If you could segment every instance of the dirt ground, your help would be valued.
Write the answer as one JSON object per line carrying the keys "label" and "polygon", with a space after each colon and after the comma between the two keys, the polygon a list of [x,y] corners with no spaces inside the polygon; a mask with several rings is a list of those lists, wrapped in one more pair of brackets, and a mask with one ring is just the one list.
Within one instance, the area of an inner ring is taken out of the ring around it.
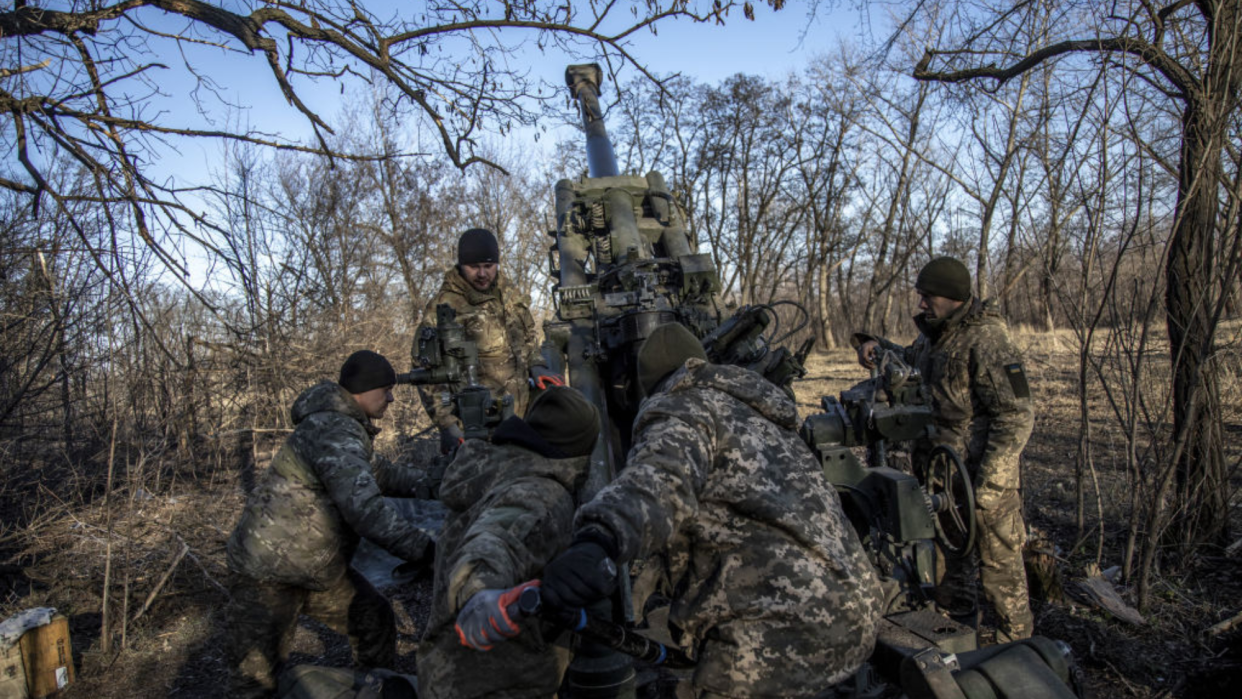
{"label": "dirt ground", "polygon": [[[226,684],[219,633],[219,612],[228,596],[223,546],[243,503],[239,475],[219,466],[156,480],[140,467],[112,493],[111,503],[101,497],[74,499],[65,494],[73,485],[51,476],[28,494],[42,503],[38,518],[0,528],[0,619],[32,606],[52,606],[70,618],[77,678],[63,697],[223,697]],[[1242,680],[1242,631],[1207,637],[1203,631],[1242,610],[1242,556],[1205,555],[1184,569],[1159,574],[1143,625],[1124,623],[1086,603],[1074,584],[1094,556],[1095,538],[1075,548],[1073,466],[1076,447],[1075,356],[1053,337],[1038,335],[1022,338],[1039,412],[1037,427],[1025,454],[1023,481],[1029,524],[1046,534],[1056,547],[1057,567],[1068,593],[1063,602],[1034,601],[1037,633],[1068,642],[1082,668],[1091,697],[1193,698],[1234,692]],[[865,377],[846,349],[812,357],[808,376],[795,385],[802,413],[817,412],[820,397],[839,392]],[[1100,458],[1098,476],[1106,518],[1101,569],[1119,564],[1126,521],[1121,511],[1125,474],[1110,458]],[[398,614],[400,671],[413,672],[415,643],[426,616],[430,582],[388,588]],[[306,619],[297,631],[294,661],[339,666],[349,665],[349,650],[344,639]],[[109,579],[110,648],[101,643],[104,576]],[[1099,416],[1101,454],[1113,448],[1105,416]],[[1124,580],[1116,585],[1123,599],[1133,604],[1133,591]],[[264,464],[279,443],[274,439],[261,450],[259,462]],[[1234,483],[1234,536],[1242,530]],[[1238,432],[1237,415],[1228,416],[1227,434]]]}

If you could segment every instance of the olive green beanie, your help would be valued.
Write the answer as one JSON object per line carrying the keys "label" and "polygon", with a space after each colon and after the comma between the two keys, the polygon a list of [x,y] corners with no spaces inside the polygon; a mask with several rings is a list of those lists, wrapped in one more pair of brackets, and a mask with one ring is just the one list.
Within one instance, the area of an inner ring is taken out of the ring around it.
{"label": "olive green beanie", "polygon": [[945,256],[935,258],[925,265],[919,273],[915,284],[916,289],[927,294],[959,301],[968,301],[972,296],[970,272],[961,261],[952,257]]}
{"label": "olive green beanie", "polygon": [[674,322],[658,326],[640,345],[637,355],[637,376],[642,395],[649,395],[666,376],[680,367],[690,358],[708,359],[701,343],[689,330],[679,323]]}
{"label": "olive green beanie", "polygon": [[529,406],[523,420],[548,443],[570,457],[584,456],[590,454],[601,428],[599,413],[596,407],[574,388],[553,386],[541,392]]}

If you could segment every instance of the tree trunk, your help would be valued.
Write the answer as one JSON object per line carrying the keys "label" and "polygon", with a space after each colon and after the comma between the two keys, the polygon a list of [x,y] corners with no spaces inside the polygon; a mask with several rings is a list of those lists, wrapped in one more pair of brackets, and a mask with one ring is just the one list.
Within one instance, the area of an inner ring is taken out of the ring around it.
{"label": "tree trunk", "polygon": [[[1219,129],[1208,105],[1191,101],[1184,114],[1184,137],[1179,176],[1179,192],[1175,225],[1166,263],[1166,319],[1172,360],[1174,403],[1174,434],[1187,433],[1186,447],[1177,463],[1176,482],[1177,507],[1170,534],[1186,554],[1198,544],[1222,540],[1227,535],[1228,487],[1221,438],[1219,382],[1216,368],[1210,361],[1214,343],[1213,304],[1215,236],[1218,202],[1216,194],[1221,168]],[[1197,387],[1201,392],[1198,401],[1191,400]]]}

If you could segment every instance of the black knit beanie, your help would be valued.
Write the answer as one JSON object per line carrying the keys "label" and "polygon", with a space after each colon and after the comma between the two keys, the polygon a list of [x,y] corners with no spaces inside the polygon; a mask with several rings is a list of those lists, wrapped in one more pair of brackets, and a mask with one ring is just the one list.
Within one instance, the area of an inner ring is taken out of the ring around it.
{"label": "black knit beanie", "polygon": [[525,422],[546,441],[569,457],[584,456],[590,454],[601,428],[599,413],[596,407],[574,388],[553,386],[539,394],[530,405],[524,417]]}
{"label": "black knit beanie", "polygon": [[637,376],[642,395],[649,395],[664,378],[684,364],[688,358],[708,359],[701,343],[689,330],[679,323],[674,322],[658,326],[640,345],[637,355]]}
{"label": "black knit beanie", "polygon": [[468,229],[460,238],[458,245],[458,265],[471,265],[485,263],[499,263],[499,247],[496,237],[491,231],[480,228]]}
{"label": "black knit beanie", "polygon": [[352,394],[360,394],[376,388],[392,386],[396,383],[396,373],[390,362],[380,354],[369,350],[359,350],[348,357],[342,366],[338,383]]}
{"label": "black knit beanie", "polygon": [[927,294],[959,301],[968,301],[972,296],[970,273],[964,264],[956,258],[945,256],[933,259],[922,268],[917,277],[916,289]]}

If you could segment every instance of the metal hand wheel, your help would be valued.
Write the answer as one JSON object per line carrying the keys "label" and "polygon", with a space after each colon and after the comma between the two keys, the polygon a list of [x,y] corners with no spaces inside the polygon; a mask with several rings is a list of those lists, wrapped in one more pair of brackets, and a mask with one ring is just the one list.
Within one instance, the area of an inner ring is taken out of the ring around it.
{"label": "metal hand wheel", "polygon": [[971,551],[974,545],[977,526],[973,485],[964,463],[955,450],[945,445],[938,445],[932,449],[920,476],[933,515],[937,541],[946,555],[955,558],[962,557]]}

